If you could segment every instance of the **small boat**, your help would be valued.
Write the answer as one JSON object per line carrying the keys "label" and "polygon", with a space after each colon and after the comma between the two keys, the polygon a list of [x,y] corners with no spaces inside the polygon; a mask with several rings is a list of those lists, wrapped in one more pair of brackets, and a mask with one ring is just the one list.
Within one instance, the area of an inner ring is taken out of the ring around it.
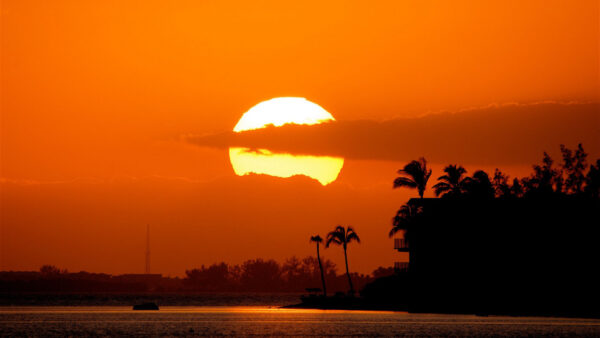
{"label": "small boat", "polygon": [[148,303],[137,304],[133,306],[133,310],[159,310],[158,304],[150,302]]}

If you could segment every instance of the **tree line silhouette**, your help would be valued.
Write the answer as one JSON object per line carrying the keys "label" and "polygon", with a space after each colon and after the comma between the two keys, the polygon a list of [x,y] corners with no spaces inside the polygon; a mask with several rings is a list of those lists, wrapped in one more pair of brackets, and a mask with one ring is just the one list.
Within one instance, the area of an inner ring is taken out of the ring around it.
{"label": "tree line silhouette", "polygon": [[370,274],[346,273],[338,274],[336,265],[332,261],[321,258],[323,277],[317,258],[310,256],[301,259],[293,256],[280,263],[274,260],[260,258],[248,260],[239,265],[222,262],[187,270],[183,278],[175,277],[155,276],[146,280],[142,275],[114,275],[102,273],[78,272],[70,272],[51,265],[43,265],[39,271],[0,271],[0,294],[20,292],[56,292],[83,293],[114,292],[118,293],[175,292],[183,293],[194,292],[305,292],[306,288],[317,287],[325,280],[330,291],[337,292],[347,290],[348,278],[351,277],[357,288],[362,288],[368,283],[379,277],[393,274],[393,267],[379,267]]}
{"label": "tree line silhouette", "polygon": [[[562,198],[595,199],[600,198],[600,159],[596,160],[595,164],[588,165],[587,160],[588,155],[584,150],[582,144],[578,144],[577,148],[572,150],[560,144],[562,161],[557,165],[545,151],[541,163],[532,166],[533,172],[530,176],[521,178],[513,178],[511,183],[509,176],[497,168],[492,176],[482,170],[475,171],[472,176],[466,176],[467,171],[462,165],[450,164],[444,168],[444,174],[438,177],[438,182],[432,187],[436,197],[447,199],[516,199],[520,198],[531,199],[558,199]],[[418,160],[411,161],[398,171],[399,176],[393,181],[393,188],[402,188],[417,189],[420,198],[423,198],[432,170],[428,168],[426,159],[422,157]],[[420,207],[407,203],[400,207],[392,221],[392,228],[388,235],[392,237],[399,232],[403,232],[406,240],[410,240],[410,235],[407,231],[416,220],[422,211]]]}
{"label": "tree line silhouette", "polygon": [[[326,294],[326,288],[335,292],[341,292],[346,289],[346,285],[352,281],[360,288],[379,277],[393,274],[393,267],[380,267],[374,270],[370,275],[351,273],[346,269],[346,274],[337,274],[337,267],[331,260],[321,259],[320,254],[316,258],[311,256],[300,259],[294,256],[287,259],[280,263],[274,260],[255,259],[246,261],[239,265],[229,265],[225,263],[218,263],[186,271],[186,277],[184,281],[187,289],[198,291],[241,291],[258,292],[262,291],[281,292],[303,292],[307,289],[321,290]],[[320,244],[322,240],[314,243]],[[318,288],[321,284],[322,289]]]}

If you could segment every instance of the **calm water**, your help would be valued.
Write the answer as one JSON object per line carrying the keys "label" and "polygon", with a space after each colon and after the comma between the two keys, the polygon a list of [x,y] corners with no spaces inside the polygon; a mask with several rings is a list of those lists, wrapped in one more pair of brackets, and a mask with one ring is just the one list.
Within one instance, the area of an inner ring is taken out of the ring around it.
{"label": "calm water", "polygon": [[150,312],[133,311],[128,307],[97,306],[93,307],[0,307],[0,336],[26,335],[30,336],[75,335],[109,336],[122,335],[180,336],[201,335],[234,335],[319,336],[323,335],[414,336],[600,336],[600,320],[582,319],[487,317],[444,315],[411,314],[399,312],[383,312],[283,309],[272,307],[229,306],[213,307],[162,307],[160,311]]}

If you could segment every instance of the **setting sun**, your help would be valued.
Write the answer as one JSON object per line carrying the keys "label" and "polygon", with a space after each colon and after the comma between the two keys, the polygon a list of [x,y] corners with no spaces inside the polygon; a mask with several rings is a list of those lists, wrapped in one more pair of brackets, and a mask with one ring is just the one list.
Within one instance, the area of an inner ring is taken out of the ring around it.
{"label": "setting sun", "polygon": [[[323,185],[329,184],[336,180],[343,166],[344,159],[339,157],[283,154],[277,154],[265,149],[252,150],[244,147],[230,147],[229,152],[230,160],[235,173],[241,177],[250,173],[259,174],[264,174],[272,176],[286,178],[298,175],[303,175],[319,181]],[[269,125],[277,127],[287,124],[308,125],[314,125],[335,120],[331,114],[317,104],[300,97],[278,97],[259,103],[243,114],[233,131],[240,132],[264,128]]]}
{"label": "setting sun", "polygon": [[261,102],[254,106],[243,115],[233,130],[234,132],[238,132],[256,129],[263,128],[271,124],[277,127],[286,124],[291,124],[310,125],[335,120],[332,115],[320,106],[304,98],[294,97],[280,97]]}

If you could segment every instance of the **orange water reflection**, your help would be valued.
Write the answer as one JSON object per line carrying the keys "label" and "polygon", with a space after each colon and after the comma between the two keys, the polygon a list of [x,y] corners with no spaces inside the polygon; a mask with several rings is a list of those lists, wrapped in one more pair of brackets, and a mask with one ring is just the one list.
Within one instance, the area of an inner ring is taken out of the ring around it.
{"label": "orange water reflection", "polygon": [[129,306],[13,306],[9,307],[0,307],[0,314],[21,313],[127,313],[148,314],[181,313],[249,313],[272,314],[314,314],[319,313],[338,314],[342,314],[346,313],[351,314],[370,314],[383,313],[408,314],[408,312],[382,311],[360,310],[334,310],[287,308],[283,308],[276,306],[161,306],[160,311],[138,311],[134,310]]}

